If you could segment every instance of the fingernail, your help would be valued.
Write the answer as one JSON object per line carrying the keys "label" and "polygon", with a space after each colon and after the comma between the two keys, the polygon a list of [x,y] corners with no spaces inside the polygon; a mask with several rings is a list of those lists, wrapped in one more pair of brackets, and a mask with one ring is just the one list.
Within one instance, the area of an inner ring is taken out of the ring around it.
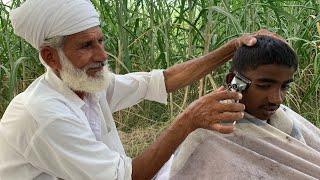
{"label": "fingernail", "polygon": [[256,39],[254,38],[252,38],[249,42],[250,45],[254,45],[256,43]]}
{"label": "fingernail", "polygon": [[233,123],[233,126],[235,126],[236,122],[235,120]]}
{"label": "fingernail", "polygon": [[238,93],[239,97],[239,99],[242,99],[243,95],[240,93]]}

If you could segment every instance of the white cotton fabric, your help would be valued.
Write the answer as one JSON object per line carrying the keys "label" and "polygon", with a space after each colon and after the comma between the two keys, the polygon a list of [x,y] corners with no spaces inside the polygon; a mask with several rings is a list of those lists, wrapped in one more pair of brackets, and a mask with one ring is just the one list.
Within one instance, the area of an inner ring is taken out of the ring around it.
{"label": "white cotton fabric", "polygon": [[85,103],[83,107],[81,108],[85,114],[86,118],[87,118],[91,129],[95,136],[97,141],[102,141],[101,125],[101,121],[102,113],[99,104],[99,98],[96,96],[89,95],[84,97],[84,101]]}
{"label": "white cotton fabric", "polygon": [[199,129],[189,135],[176,152],[171,163],[172,164],[169,171],[170,177],[165,179],[185,180],[206,179],[279,179],[320,179],[320,130],[304,118],[286,106],[282,105],[271,118],[269,124],[246,113],[245,118],[237,122],[235,131],[230,134],[221,134],[210,130]]}
{"label": "white cotton fabric", "polygon": [[10,12],[10,18],[15,34],[23,38],[35,48],[39,50],[45,39],[48,39],[57,36],[62,36],[69,35],[80,32],[93,27],[100,25],[99,16],[97,12],[92,4],[90,0],[28,0],[19,7],[15,9]]}
{"label": "white cotton fabric", "polygon": [[[106,91],[90,95],[87,100],[80,99],[75,93],[65,86],[61,80],[49,69],[45,74],[33,82],[25,91],[14,98],[6,110],[0,123],[0,180],[52,180],[60,178],[68,180],[96,180],[117,179],[124,180],[131,179],[132,167],[131,158],[126,156],[124,149],[119,137],[112,114],[114,112],[133,105],[145,99],[166,103],[167,95],[162,70],[155,70],[149,73],[132,73],[124,75],[112,75],[110,85]],[[93,105],[91,113],[86,105]],[[90,121],[95,121],[92,126]]]}

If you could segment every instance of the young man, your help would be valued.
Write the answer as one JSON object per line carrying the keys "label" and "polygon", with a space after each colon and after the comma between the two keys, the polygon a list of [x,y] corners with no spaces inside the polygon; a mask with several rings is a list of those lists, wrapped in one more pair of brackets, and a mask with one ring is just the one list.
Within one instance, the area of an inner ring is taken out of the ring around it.
{"label": "young man", "polygon": [[171,92],[183,87],[199,79],[227,61],[241,44],[253,45],[257,39],[250,36],[244,36],[231,41],[224,46],[203,56],[169,68],[165,70],[155,70],[151,72],[132,73],[124,75],[115,75],[106,69],[107,59],[107,53],[104,48],[104,36],[100,27],[99,15],[89,0],[27,0],[21,6],[10,13],[10,18],[15,34],[21,37],[38,50],[40,59],[47,69],[46,73],[37,79],[23,92],[14,98],[3,115],[0,125],[0,179],[10,180],[25,179],[73,179],[77,180],[102,179],[150,179],[157,172],[188,134],[199,127],[218,131],[224,133],[229,133],[233,131],[234,126],[223,126],[219,123],[228,120],[236,120],[243,117],[244,106],[240,103],[222,104],[219,100],[228,99],[241,99],[239,93],[223,91],[208,94],[191,104],[153,144],[139,156],[132,159],[125,154],[112,116],[113,112],[132,106],[144,99],[166,103],[167,92]]}
{"label": "young man", "polygon": [[227,75],[227,84],[230,84],[236,74],[242,77],[249,80],[246,87],[243,92],[244,99],[240,101],[246,105],[246,112],[262,120],[270,120],[271,115],[273,115],[282,103],[284,99],[290,84],[293,80],[293,73],[297,70],[298,62],[295,52],[283,42],[279,40],[275,40],[269,37],[262,36],[258,36],[259,44],[253,47],[242,47],[234,54],[232,72]]}
{"label": "young man", "polygon": [[226,135],[216,133],[205,130],[198,130],[190,135],[182,144],[176,152],[174,156],[170,161],[172,165],[170,169],[169,177],[173,179],[320,179],[320,130],[298,114],[286,106],[282,104],[298,65],[297,57],[294,51],[284,42],[280,40],[265,36],[257,36],[257,42],[253,47],[243,46],[236,51],[233,60],[232,73],[227,75],[227,82],[230,86],[236,82],[243,88],[243,98],[239,101],[245,105],[245,115],[243,119],[237,122],[234,133]]}

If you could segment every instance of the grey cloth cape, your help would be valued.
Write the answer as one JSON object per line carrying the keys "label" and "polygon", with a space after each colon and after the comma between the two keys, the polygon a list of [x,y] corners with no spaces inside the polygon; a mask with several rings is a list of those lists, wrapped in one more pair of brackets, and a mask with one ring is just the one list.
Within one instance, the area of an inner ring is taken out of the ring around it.
{"label": "grey cloth cape", "polygon": [[320,130],[298,114],[287,107],[282,105],[270,119],[270,124],[246,114],[244,119],[240,120],[236,125],[236,130],[230,134],[223,134],[203,129],[199,129],[189,135],[176,152],[172,160],[172,165],[170,169],[170,179],[199,179],[203,180],[220,179],[314,179],[320,179]]}

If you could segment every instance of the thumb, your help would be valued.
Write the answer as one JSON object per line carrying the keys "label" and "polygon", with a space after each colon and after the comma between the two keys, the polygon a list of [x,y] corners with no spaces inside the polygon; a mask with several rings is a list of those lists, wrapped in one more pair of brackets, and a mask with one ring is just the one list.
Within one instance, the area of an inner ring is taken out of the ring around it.
{"label": "thumb", "polygon": [[232,125],[224,125],[217,123],[215,123],[210,126],[211,129],[219,132],[224,134],[228,134],[233,132],[235,127]]}
{"label": "thumb", "polygon": [[221,92],[225,90],[224,86],[220,86],[219,88],[214,91],[216,92]]}

